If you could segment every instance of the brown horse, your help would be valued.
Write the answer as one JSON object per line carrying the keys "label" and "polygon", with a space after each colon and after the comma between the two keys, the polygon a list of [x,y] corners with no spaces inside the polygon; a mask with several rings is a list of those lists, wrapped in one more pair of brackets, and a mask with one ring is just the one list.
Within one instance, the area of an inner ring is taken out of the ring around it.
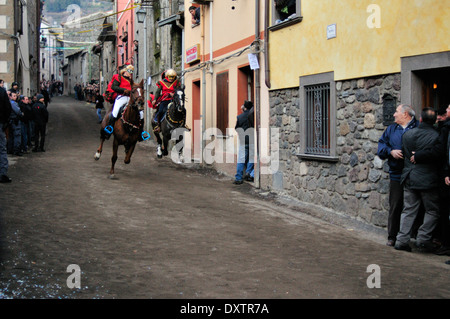
{"label": "brown horse", "polygon": [[[114,167],[117,160],[118,146],[120,145],[124,145],[126,155],[124,161],[125,164],[129,164],[136,144],[142,132],[143,123],[140,119],[140,111],[142,111],[144,107],[144,97],[143,80],[138,84],[133,84],[128,104],[126,105],[121,117],[115,121],[113,131],[114,138],[113,145],[113,154],[111,159],[112,165],[110,171],[110,178],[114,178]],[[109,138],[105,132],[105,128],[108,124],[111,113],[110,111],[103,119],[100,132],[101,138],[101,143],[95,155],[95,160],[99,160],[101,155],[104,141]]]}

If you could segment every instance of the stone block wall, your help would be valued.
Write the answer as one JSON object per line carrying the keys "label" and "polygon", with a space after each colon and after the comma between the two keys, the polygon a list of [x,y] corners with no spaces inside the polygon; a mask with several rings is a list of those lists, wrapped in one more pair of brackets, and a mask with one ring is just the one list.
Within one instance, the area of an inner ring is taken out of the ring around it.
{"label": "stone block wall", "polygon": [[301,133],[299,88],[270,91],[270,126],[280,129],[279,151],[279,170],[269,181],[269,189],[291,196],[305,202],[322,206],[374,225],[383,227],[387,225],[389,182],[387,163],[377,156],[378,140],[386,128],[383,122],[383,97],[387,95],[395,97],[397,106],[400,102],[401,74],[390,74],[381,76],[336,82],[336,133],[337,145],[336,149],[337,163],[306,159],[299,156]]}

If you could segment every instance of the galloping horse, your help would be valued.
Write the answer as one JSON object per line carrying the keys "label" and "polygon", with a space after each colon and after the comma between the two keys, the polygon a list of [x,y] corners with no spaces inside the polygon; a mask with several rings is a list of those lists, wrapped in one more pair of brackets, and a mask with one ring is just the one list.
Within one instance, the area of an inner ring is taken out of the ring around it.
{"label": "galloping horse", "polygon": [[[181,128],[185,128],[186,116],[184,86],[183,84],[182,86],[176,89],[166,112],[161,122],[160,127],[160,132],[155,134],[157,141],[158,146],[157,149],[157,157],[161,158],[168,155],[168,144],[171,139],[172,132],[176,129]],[[183,140],[183,136],[181,134],[177,140],[176,138],[176,145]],[[152,127],[154,128],[158,125],[154,117],[152,120]],[[182,147],[177,151],[179,151],[178,155],[182,158]]]}
{"label": "galloping horse", "polygon": [[[144,97],[143,80],[138,84],[133,84],[130,95],[130,99],[123,112],[122,116],[115,121],[113,131],[114,138],[113,145],[113,154],[111,159],[112,165],[110,171],[110,178],[114,178],[114,167],[117,160],[118,146],[120,145],[124,145],[126,154],[124,161],[125,164],[129,164],[136,144],[141,133],[140,122],[140,111],[143,110],[144,104]],[[101,139],[101,143],[95,155],[95,160],[99,160],[102,152],[103,143],[107,137],[104,130],[108,123],[111,112],[109,112],[107,116],[105,116],[102,122],[100,133]]]}

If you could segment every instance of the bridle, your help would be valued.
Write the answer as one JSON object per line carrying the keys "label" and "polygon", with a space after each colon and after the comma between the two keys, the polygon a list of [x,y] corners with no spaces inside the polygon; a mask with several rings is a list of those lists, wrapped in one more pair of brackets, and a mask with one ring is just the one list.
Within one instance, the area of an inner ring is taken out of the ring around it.
{"label": "bridle", "polygon": [[172,99],[172,105],[170,105],[166,115],[168,124],[172,129],[178,127],[184,126],[185,122],[185,118],[183,115],[182,119],[177,121],[170,116],[171,111],[170,113],[171,108],[175,108],[180,113],[184,112],[183,111],[184,105],[183,106],[184,100],[184,93],[181,89],[177,89],[179,90],[176,90],[175,94]]}
{"label": "bridle", "polygon": [[[136,108],[136,111],[139,111],[139,107],[136,104],[137,100],[141,108],[144,104],[143,93],[140,91],[143,90],[141,87],[137,87],[134,89],[132,89],[132,92],[129,101],[126,106],[123,112],[124,115],[128,107],[135,108]],[[139,124],[135,125],[135,124],[128,121],[122,115],[121,119],[123,123],[129,126],[133,129],[139,129]],[[136,98],[133,96],[137,93],[132,93],[135,91],[138,93],[138,97]]]}

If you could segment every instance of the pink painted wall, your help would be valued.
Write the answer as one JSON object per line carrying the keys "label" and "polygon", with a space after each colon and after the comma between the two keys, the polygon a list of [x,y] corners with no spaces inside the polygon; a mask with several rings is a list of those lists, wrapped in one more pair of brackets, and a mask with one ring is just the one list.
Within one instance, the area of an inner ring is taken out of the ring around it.
{"label": "pink painted wall", "polygon": [[[134,1],[130,0],[116,0],[116,11],[119,12],[116,17],[117,21],[117,66],[119,67],[124,64],[129,63],[134,65],[133,43],[134,37],[135,9],[128,10],[123,12],[119,11],[132,8]],[[126,31],[128,33],[127,42],[123,42],[121,38]]]}

